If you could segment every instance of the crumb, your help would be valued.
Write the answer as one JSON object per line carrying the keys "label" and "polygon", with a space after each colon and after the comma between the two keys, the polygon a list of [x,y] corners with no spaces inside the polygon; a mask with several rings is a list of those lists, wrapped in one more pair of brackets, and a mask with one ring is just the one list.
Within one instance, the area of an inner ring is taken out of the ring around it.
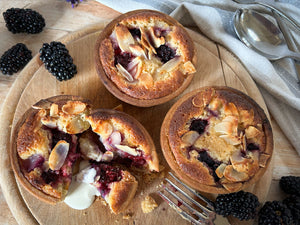
{"label": "crumb", "polygon": [[165,168],[166,167],[160,164],[159,167],[159,172],[163,171]]}
{"label": "crumb", "polygon": [[83,211],[83,215],[87,215],[87,214],[86,210],[84,213]]}
{"label": "crumb", "polygon": [[123,112],[124,110],[123,109],[123,105],[121,104],[117,106],[112,109]]}
{"label": "crumb", "polygon": [[144,201],[143,200],[141,204],[143,213],[149,213],[155,209],[158,205],[157,204],[153,198],[149,196],[146,196],[145,200]]}
{"label": "crumb", "polygon": [[105,206],[107,206],[107,202],[102,198],[99,198],[99,201]]}
{"label": "crumb", "polygon": [[132,215],[131,214],[127,214],[123,216],[123,219],[129,220],[128,219],[132,218]]}
{"label": "crumb", "polygon": [[163,170],[161,173],[160,171],[160,175],[159,178],[164,178],[165,176],[165,172]]}

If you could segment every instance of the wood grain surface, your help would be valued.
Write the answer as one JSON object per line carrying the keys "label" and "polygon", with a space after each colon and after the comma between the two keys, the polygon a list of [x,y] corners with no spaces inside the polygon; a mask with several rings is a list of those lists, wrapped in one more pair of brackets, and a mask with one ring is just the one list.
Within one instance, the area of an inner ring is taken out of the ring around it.
{"label": "wood grain surface", "polygon": [[[41,72],[35,57],[23,71],[12,76],[0,75],[0,105],[4,105],[1,112],[0,126],[2,131],[0,135],[1,146],[0,157],[0,180],[3,191],[0,195],[0,224],[31,224],[36,223],[23,200],[24,196],[20,195],[19,189],[16,185],[7,156],[7,149],[13,116],[18,105],[18,112],[15,117],[20,116],[22,111],[40,97],[55,94],[74,92],[80,94],[82,90],[76,90],[76,83],[64,84],[58,84],[54,92],[45,82],[44,88],[51,90],[39,92],[39,96],[29,100],[25,99],[26,94],[25,90],[35,92],[36,90],[30,86],[34,86],[31,80],[40,79],[35,76],[42,76],[46,71]],[[73,10],[65,1],[55,0],[45,4],[43,0],[12,0],[10,1],[0,1],[1,12],[10,7],[24,7],[36,9],[46,17],[47,25],[42,34],[30,36],[22,34],[14,35],[7,31],[2,17],[0,20],[0,54],[16,43],[21,42],[26,43],[33,51],[34,56],[43,42],[55,40],[79,28],[83,28],[90,24],[92,24],[116,17],[119,13],[94,1],[85,1]],[[245,69],[231,53],[201,36],[195,40],[200,51],[208,53],[202,58],[203,62],[198,65],[202,75],[194,82],[190,88],[195,88],[204,84],[225,85],[238,88],[258,100],[259,103],[265,105],[254,83]],[[275,145],[275,153],[273,158],[274,168],[269,174],[270,190],[267,199],[279,199],[284,196],[278,187],[278,179],[284,175],[300,175],[300,158],[281,131],[276,122],[272,120]],[[145,124],[157,144],[159,139],[155,131],[162,120],[149,122],[144,120],[144,110],[124,104],[125,112],[136,114],[138,119]],[[160,206],[152,214],[158,218],[176,218],[175,221],[182,222],[184,221],[173,212],[161,214],[157,213],[167,209],[166,205],[157,199]],[[114,223],[131,224],[137,219],[146,217],[136,217],[135,211],[130,208],[128,212],[133,214],[132,220],[124,220],[122,216],[114,217]],[[99,94],[90,94],[83,90],[82,95],[87,97],[101,105],[100,101],[107,91],[101,89]],[[159,107],[152,107],[148,109],[151,115],[166,113],[171,102]],[[98,215],[93,215],[85,211],[80,211],[81,224],[89,224],[89,218],[98,218]],[[87,30],[91,28],[78,32],[85,37],[81,40],[76,42],[84,41],[88,46],[93,39],[93,35],[86,37]],[[37,218],[48,212],[48,207],[43,207],[34,213]],[[90,74],[95,72],[93,68],[86,67],[79,63],[85,74]],[[79,37],[78,33],[73,33],[61,40],[69,41]],[[82,52],[74,42],[69,44],[76,47],[72,50],[76,56]],[[119,104],[118,100],[114,99],[110,104],[106,100],[105,106],[109,107]],[[262,183],[256,187],[260,190],[265,189],[269,184]],[[98,24],[92,28],[91,34],[103,26]],[[214,58],[217,64],[204,63]],[[140,195],[135,201],[139,203],[145,196]],[[68,217],[75,215],[67,209]],[[49,85],[57,84],[57,81],[50,81]],[[48,224],[49,220],[45,219],[41,223]],[[30,198],[27,202],[34,203],[34,199]],[[65,210],[66,206],[62,203],[61,210]],[[164,224],[170,224],[174,222],[167,220]],[[151,222],[161,224],[158,219]],[[58,219],[62,225],[66,223]],[[193,37],[198,34],[191,32]],[[102,209],[100,203],[95,203]],[[55,79],[48,74],[48,78]],[[264,192],[262,198],[268,193]],[[21,96],[24,101],[19,101]],[[147,189],[151,193],[153,190]],[[74,214],[78,215],[78,211]]]}
{"label": "wood grain surface", "polygon": [[[36,57],[32,61],[23,71],[20,75],[33,73],[32,77],[28,81],[20,96],[14,92],[10,94],[14,102],[18,102],[16,106],[12,127],[14,129],[15,124],[27,109],[32,105],[41,99],[50,97],[55,95],[66,94],[78,95],[91,100],[95,108],[112,108],[122,103],[125,112],[133,116],[142,123],[152,136],[157,149],[161,163],[166,169],[161,173],[165,173],[170,170],[164,159],[160,148],[159,137],[160,129],[163,118],[170,107],[181,95],[177,98],[164,104],[155,107],[143,108],[133,106],[123,103],[108,92],[101,82],[95,69],[94,60],[94,51],[95,43],[104,24],[98,24],[67,36],[64,41],[78,69],[78,74],[70,80],[65,82],[59,82],[49,73]],[[49,205],[36,199],[29,193],[20,186],[19,189],[21,194],[20,198],[16,199],[16,194],[11,196],[13,203],[15,200],[22,201],[24,198],[26,205],[38,223],[43,224],[63,224],[65,220],[69,224],[100,224],[111,224],[116,221],[122,224],[127,224],[127,220],[122,219],[124,215],[132,215],[130,222],[134,222],[137,224],[149,224],[157,223],[159,218],[159,224],[184,224],[185,222],[176,212],[159,199],[156,193],[161,182],[162,182],[163,176],[158,175],[159,178],[150,183],[144,182],[145,178],[139,178],[139,187],[138,192],[133,202],[124,214],[117,215],[112,215],[107,207],[103,206],[100,201],[96,201],[89,209],[82,211],[74,210],[62,203],[55,205]],[[197,61],[196,65],[197,71],[190,86],[183,92],[186,93],[203,86],[214,85],[225,85],[236,88],[250,95],[267,111],[265,104],[257,88],[247,72],[237,74],[231,67],[224,62],[221,57],[221,52],[227,57],[235,58],[230,54],[226,54],[226,50],[210,41],[197,33],[190,31],[190,34],[195,43],[197,51]],[[262,180],[264,185],[260,185],[260,181],[248,191],[253,191],[259,198],[262,202],[266,198],[271,180],[272,167],[270,167]],[[142,213],[140,205],[144,197],[150,193],[158,202],[160,206],[149,215]],[[235,67],[243,67],[236,58],[232,61]],[[23,217],[24,209],[17,213],[19,217]],[[59,217],[50,217],[45,215],[59,215]],[[262,186],[259,189],[254,187],[258,185]],[[6,110],[3,110],[3,114],[6,115]]]}

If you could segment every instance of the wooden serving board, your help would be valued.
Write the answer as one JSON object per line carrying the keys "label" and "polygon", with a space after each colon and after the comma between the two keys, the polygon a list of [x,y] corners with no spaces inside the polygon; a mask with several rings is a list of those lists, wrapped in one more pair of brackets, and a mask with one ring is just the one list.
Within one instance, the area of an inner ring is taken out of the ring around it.
{"label": "wooden serving board", "polygon": [[[195,43],[198,61],[196,65],[197,71],[191,84],[185,92],[175,99],[162,105],[146,108],[140,108],[123,103],[108,92],[100,81],[95,69],[93,52],[96,40],[105,24],[97,24],[71,34],[61,39],[66,45],[78,69],[78,74],[70,80],[65,82],[58,82],[40,63],[37,56],[25,67],[14,84],[4,103],[0,124],[2,130],[1,139],[1,179],[4,195],[15,217],[19,224],[75,224],[170,224],[174,225],[181,224],[189,224],[164,202],[160,198],[156,193],[160,189],[159,185],[169,170],[161,150],[159,141],[160,127],[165,115],[173,103],[184,94],[202,86],[215,85],[224,85],[238,89],[249,95],[258,102],[268,115],[267,108],[258,89],[248,73],[239,61],[227,50],[199,34],[189,30],[191,36]],[[95,108],[112,108],[122,103],[125,112],[133,116],[143,124],[154,140],[161,164],[166,168],[155,176],[156,180],[150,181],[145,179],[150,177],[138,177],[139,183],[139,189],[132,203],[125,213],[118,215],[111,214],[110,210],[98,200],[89,208],[85,210],[73,210],[63,203],[52,205],[39,201],[16,183],[8,160],[9,138],[11,131],[22,114],[33,104],[43,98],[47,98],[58,94],[67,94],[78,95],[91,100]],[[262,203],[265,199],[269,189],[272,177],[272,165],[263,178],[255,185],[248,190],[256,194]],[[149,194],[156,200],[159,206],[149,214],[144,214],[141,209],[141,201]],[[130,215],[130,219],[124,219],[123,215]],[[232,220],[231,224],[242,224]]]}

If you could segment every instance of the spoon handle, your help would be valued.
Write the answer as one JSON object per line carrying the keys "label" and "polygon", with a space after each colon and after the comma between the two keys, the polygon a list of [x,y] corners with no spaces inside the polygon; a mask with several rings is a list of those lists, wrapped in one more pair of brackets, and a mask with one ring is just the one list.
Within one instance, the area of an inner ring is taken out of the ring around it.
{"label": "spoon handle", "polygon": [[275,11],[276,12],[281,16],[285,18],[287,20],[296,28],[300,31],[300,26],[293,18],[288,16],[275,6],[271,3],[267,3],[269,4],[263,2],[255,1],[256,2],[252,2],[263,6],[264,6],[270,9]]}

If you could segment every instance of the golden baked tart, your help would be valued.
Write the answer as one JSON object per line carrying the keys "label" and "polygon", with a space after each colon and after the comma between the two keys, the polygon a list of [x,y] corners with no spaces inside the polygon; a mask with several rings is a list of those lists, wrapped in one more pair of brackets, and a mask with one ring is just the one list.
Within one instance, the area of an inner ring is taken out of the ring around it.
{"label": "golden baked tart", "polygon": [[[124,210],[135,195],[138,183],[135,177],[125,168],[136,167],[149,171],[158,171],[158,160],[155,148],[151,137],[142,125],[132,117],[122,112],[106,109],[93,110],[88,100],[74,96],[56,96],[51,98],[40,101],[27,111],[17,125],[13,135],[11,158],[13,168],[18,179],[26,189],[40,199],[50,203],[62,201],[66,196],[72,180],[87,183],[97,188],[96,196],[102,196],[108,203],[115,214]],[[75,174],[73,168],[74,162],[87,161],[88,165]]]}
{"label": "golden baked tart", "polygon": [[175,20],[169,16],[156,11],[146,10],[137,10],[122,15],[114,20],[103,30],[98,39],[95,50],[96,52],[96,67],[101,79],[106,87],[117,97],[122,100],[131,104],[141,106],[149,106],[163,103],[180,94],[189,84],[195,71],[195,52],[193,42],[185,29]]}
{"label": "golden baked tart", "polygon": [[161,131],[161,143],[164,155],[166,159],[171,167],[181,179],[197,190],[212,193],[223,193],[234,192],[243,189],[256,182],[264,173],[270,161],[273,149],[273,139],[271,126],[267,117],[263,110],[255,101],[245,94],[237,90],[227,87],[215,87],[211,86],[196,90],[186,95],[173,105],[167,114],[164,120]]}

